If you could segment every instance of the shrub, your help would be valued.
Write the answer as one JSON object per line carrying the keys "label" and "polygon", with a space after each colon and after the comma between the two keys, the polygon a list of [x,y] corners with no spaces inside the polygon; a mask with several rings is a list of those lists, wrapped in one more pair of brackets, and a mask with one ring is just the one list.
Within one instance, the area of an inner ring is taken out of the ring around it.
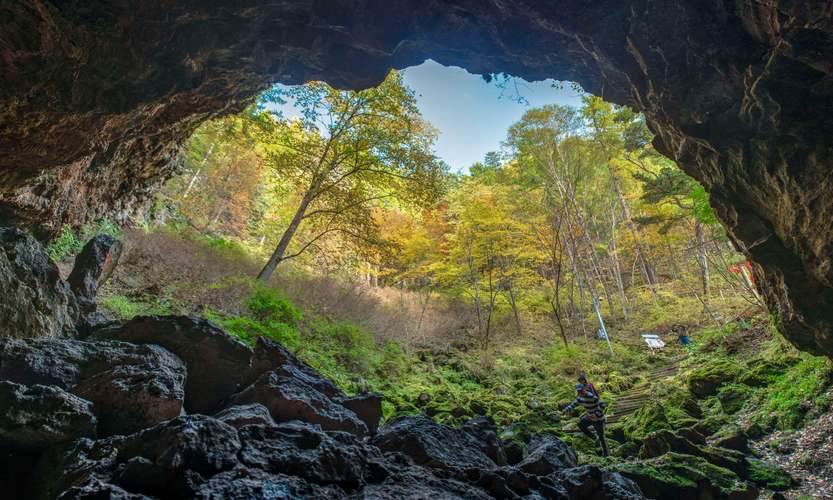
{"label": "shrub", "polygon": [[264,337],[279,342],[291,350],[297,350],[299,343],[299,332],[291,326],[277,321],[268,321],[264,323],[245,317],[231,317],[233,318],[215,320],[227,331],[242,341],[250,345],[254,343],[257,337]]}
{"label": "shrub", "polygon": [[258,286],[250,298],[245,301],[245,305],[254,318],[259,321],[266,322],[279,322],[295,328],[301,319],[301,313],[295,306],[276,289],[263,286]]}
{"label": "shrub", "polygon": [[249,253],[245,247],[239,243],[221,236],[211,235],[204,235],[200,237],[212,251],[220,256],[232,259],[245,258],[249,258]]}

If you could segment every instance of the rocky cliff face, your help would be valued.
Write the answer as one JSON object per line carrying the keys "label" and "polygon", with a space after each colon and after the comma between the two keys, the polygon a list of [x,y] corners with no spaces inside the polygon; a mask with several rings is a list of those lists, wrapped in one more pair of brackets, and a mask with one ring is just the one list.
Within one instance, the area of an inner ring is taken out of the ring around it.
{"label": "rocky cliff face", "polygon": [[577,81],[587,90],[646,113],[659,149],[707,187],[720,217],[739,246],[757,263],[756,272],[767,300],[789,339],[801,349],[833,356],[833,268],[833,186],[829,182],[833,126],[833,25],[830,1],[740,1],[646,0],[546,3],[531,1],[308,0],[297,2],[240,1],[236,3],[147,0],[140,9],[126,1],[64,2],[9,0],[0,8],[0,219],[49,227],[104,215],[124,217],[147,201],[152,190],[175,171],[178,146],[203,119],[241,109],[255,94],[274,82],[297,83],[320,78],[340,87],[362,88],[379,82],[390,67],[402,68],[430,57],[477,73],[506,72],[529,79],[555,78]]}

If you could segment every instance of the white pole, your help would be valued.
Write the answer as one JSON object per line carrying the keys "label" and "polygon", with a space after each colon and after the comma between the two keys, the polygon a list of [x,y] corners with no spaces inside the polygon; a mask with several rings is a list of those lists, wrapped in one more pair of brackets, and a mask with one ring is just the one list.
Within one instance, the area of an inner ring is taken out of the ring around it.
{"label": "white pole", "polygon": [[593,304],[600,326],[602,332],[607,343],[611,355],[613,355],[612,347],[610,343],[609,336],[606,329],[602,316],[600,309],[600,305],[597,297],[593,296]]}

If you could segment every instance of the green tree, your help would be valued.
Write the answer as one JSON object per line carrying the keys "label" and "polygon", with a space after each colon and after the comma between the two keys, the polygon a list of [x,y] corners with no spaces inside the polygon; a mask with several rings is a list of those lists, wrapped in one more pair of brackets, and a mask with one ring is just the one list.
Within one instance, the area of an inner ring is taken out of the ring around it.
{"label": "green tree", "polygon": [[[328,234],[338,233],[350,240],[367,242],[374,239],[376,227],[371,210],[381,202],[420,205],[432,202],[441,191],[444,166],[431,153],[436,131],[420,117],[413,91],[404,85],[401,75],[393,71],[378,87],[363,91],[340,91],[320,82],[267,93],[263,106],[290,101],[302,114],[301,120],[264,120],[264,131],[271,145],[266,154],[267,162],[284,186],[289,186],[298,196],[297,205],[271,256],[257,278],[266,281],[280,263],[301,254]],[[289,248],[301,225],[307,225],[308,238],[294,249]]]}

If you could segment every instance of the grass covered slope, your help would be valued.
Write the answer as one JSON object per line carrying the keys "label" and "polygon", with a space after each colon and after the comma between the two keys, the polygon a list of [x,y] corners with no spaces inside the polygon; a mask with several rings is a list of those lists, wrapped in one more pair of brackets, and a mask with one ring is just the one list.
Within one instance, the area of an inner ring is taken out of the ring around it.
{"label": "grass covered slope", "polygon": [[621,422],[611,426],[612,434],[623,442],[616,449],[617,459],[606,463],[637,481],[649,496],[695,498],[704,491],[715,497],[757,498],[758,490],[783,490],[807,491],[801,483],[802,477],[789,475],[769,456],[756,456],[757,441],[771,434],[785,431],[802,433],[805,426],[812,427],[820,416],[831,413],[830,389],[833,384],[833,364],[828,360],[799,353],[771,331],[768,323],[759,317],[734,322],[722,329],[706,328],[697,335],[698,342],[681,365],[678,376],[654,383],[650,389],[657,397]]}

